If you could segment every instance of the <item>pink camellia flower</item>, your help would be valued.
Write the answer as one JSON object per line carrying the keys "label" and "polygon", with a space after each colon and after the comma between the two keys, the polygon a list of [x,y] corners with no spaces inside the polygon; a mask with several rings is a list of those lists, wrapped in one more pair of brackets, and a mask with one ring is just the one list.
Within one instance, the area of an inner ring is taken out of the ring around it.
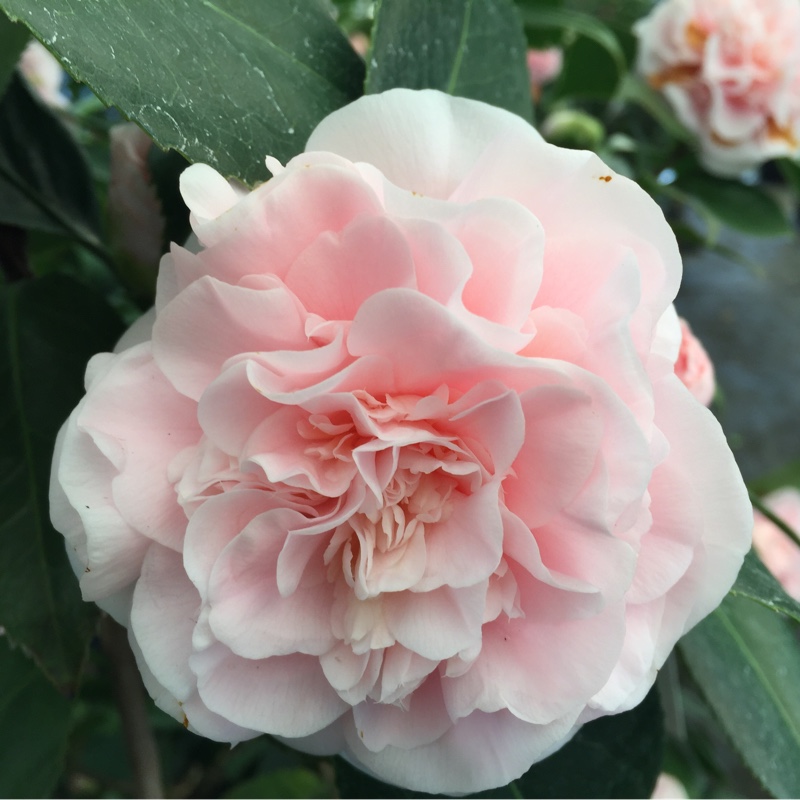
{"label": "pink camellia flower", "polygon": [[19,68],[21,73],[45,103],[56,108],[65,108],[69,103],[66,95],[62,90],[65,73],[57,59],[38,41],[31,40],[20,57]]}
{"label": "pink camellia flower", "polygon": [[134,123],[124,123],[110,128],[110,177],[108,195],[108,204],[113,244],[117,255],[127,260],[137,272],[155,275],[161,255],[165,223],[161,206],[147,162],[148,151],[153,145],[152,139]]}
{"label": "pink camellia flower", "polygon": [[59,433],[51,488],[52,520],[63,533],[84,594],[126,625],[146,684],[159,706],[205,737],[236,743],[265,731],[311,753],[340,753],[384,780],[430,792],[466,793],[504,784],[564,744],[582,723],[640,703],[677,639],[718,604],[734,580],[751,538],[752,516],[745,489],[719,426],[673,373],[681,336],[671,304],[682,273],[676,241],[656,204],[635,184],[613,173],[593,154],[549,146],[523,119],[488,105],[435,92],[398,90],[362,98],[325,119],[286,167],[267,159],[273,178],[242,198],[210,166],[192,165],[181,179],[200,252],[175,246],[162,260],[155,309],[132,327],[113,354],[97,355],[87,369],[87,394]]}
{"label": "pink camellia flower", "polygon": [[[788,535],[760,513],[754,512],[753,546],[762,561],[783,587],[788,594],[800,602],[800,548]],[[765,505],[795,531],[800,531],[800,491],[792,487],[785,487],[769,494],[764,500]]]}
{"label": "pink camellia flower", "polygon": [[716,388],[714,368],[711,360],[702,344],[692,331],[686,319],[680,318],[681,342],[677,359],[675,363],[675,373],[697,399],[704,405],[709,406],[713,399]]}
{"label": "pink camellia flower", "polygon": [[684,124],[699,136],[702,161],[709,171],[724,176],[734,176],[771,158],[800,153],[800,4],[795,0],[665,0],[634,27],[640,41],[638,68],[651,85],[663,92]]}
{"label": "pink camellia flower", "polygon": [[561,73],[563,61],[563,50],[557,46],[544,49],[529,48],[527,52],[527,65],[530,78],[532,95],[534,100],[538,100],[543,86],[552,81]]}

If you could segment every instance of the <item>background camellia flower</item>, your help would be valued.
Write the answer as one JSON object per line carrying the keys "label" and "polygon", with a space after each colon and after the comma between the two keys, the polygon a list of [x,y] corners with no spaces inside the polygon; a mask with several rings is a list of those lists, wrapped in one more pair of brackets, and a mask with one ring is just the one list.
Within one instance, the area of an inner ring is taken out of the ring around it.
{"label": "background camellia flower", "polygon": [[557,46],[543,49],[528,48],[526,56],[527,64],[531,85],[531,91],[534,102],[539,99],[542,87],[556,78],[561,73],[563,62],[563,50]]}
{"label": "background camellia flower", "polygon": [[709,406],[713,400],[716,388],[715,375],[713,364],[702,344],[692,331],[687,321],[679,317],[681,332],[681,342],[678,357],[675,363],[675,370],[676,374],[693,395],[704,405]]}
{"label": "background camellia flower", "polygon": [[35,90],[43,101],[49,105],[58,108],[65,108],[68,104],[68,98],[62,89],[65,77],[65,73],[57,59],[38,41],[31,40],[20,57],[19,66],[20,71],[27,81]]}
{"label": "background camellia flower", "polygon": [[736,176],[768,159],[800,153],[800,5],[794,0],[665,0],[634,27],[639,38],[638,69],[651,85],[663,92],[684,124],[699,136],[702,161],[708,170],[723,176]]}
{"label": "background camellia flower", "polygon": [[114,353],[95,356],[86,372],[87,394],[59,433],[51,486],[52,520],[63,534],[84,594],[126,625],[146,684],[157,703],[194,732],[234,743],[267,732],[311,753],[338,753],[384,780],[426,791],[464,793],[504,784],[564,744],[582,723],[638,705],[678,638],[718,604],[732,583],[750,543],[752,516],[745,488],[719,426],[674,374],[681,333],[671,304],[682,273],[676,242],[657,205],[635,184],[613,173],[593,154],[549,146],[524,120],[492,106],[435,92],[398,90],[362,98],[323,120],[304,152],[285,165],[266,159],[274,178],[243,197],[207,165],[191,166],[181,184],[200,246],[196,254],[175,245],[162,261],[155,308],[128,331]]}
{"label": "background camellia flower", "polygon": [[147,162],[148,153],[153,144],[152,139],[135,123],[125,123],[111,127],[110,133],[110,177],[108,195],[108,204],[112,241],[117,257],[125,260],[132,269],[147,276],[155,275],[162,251],[165,223],[161,205]]}
{"label": "background camellia flower", "polygon": [[[755,511],[754,517],[753,546],[762,561],[783,587],[788,594],[800,602],[800,548],[788,535],[760,513]],[[800,491],[793,487],[786,487],[775,491],[764,498],[765,505],[795,531],[800,530]]]}

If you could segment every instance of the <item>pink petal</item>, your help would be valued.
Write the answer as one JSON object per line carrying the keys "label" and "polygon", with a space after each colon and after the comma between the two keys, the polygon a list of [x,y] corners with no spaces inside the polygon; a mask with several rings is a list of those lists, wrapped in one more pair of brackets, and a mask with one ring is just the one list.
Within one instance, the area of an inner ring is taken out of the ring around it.
{"label": "pink petal", "polygon": [[172,693],[158,682],[145,660],[141,649],[136,639],[129,630],[129,642],[145,687],[157,706],[182,724],[189,730],[213,741],[235,744],[258,736],[259,732],[241,728],[223,717],[210,711],[201,700],[196,688],[182,701],[177,700]]}
{"label": "pink petal", "polygon": [[385,217],[359,217],[340,233],[323,233],[297,258],[285,277],[286,284],[297,296],[307,310],[330,320],[352,319],[362,302],[368,297],[386,288],[395,287],[415,288],[414,272],[409,248],[397,227]]}
{"label": "pink petal", "polygon": [[209,624],[215,636],[235,653],[248,659],[262,659],[299,653],[322,655],[336,643],[331,633],[330,610],[333,601],[332,586],[327,580],[321,561],[317,570],[306,569],[302,582],[292,594],[283,597],[278,589],[277,574],[278,558],[289,530],[302,526],[305,521],[303,516],[289,509],[275,509],[256,517],[226,547],[217,560],[211,574],[208,599],[211,609]]}
{"label": "pink petal", "polygon": [[260,490],[242,489],[223,493],[208,499],[193,514],[188,524],[183,551],[185,571],[205,602],[208,596],[210,576],[215,563],[226,546],[257,516],[273,508],[281,507],[281,499]]}
{"label": "pink petal", "polygon": [[406,592],[384,595],[382,599],[387,626],[400,644],[425,658],[439,660],[448,658],[480,641],[486,590],[486,583],[462,588],[451,588],[446,586],[426,592]]}
{"label": "pink petal", "polygon": [[209,708],[239,726],[280,736],[295,737],[307,736],[322,730],[348,710],[349,706],[341,700],[325,678],[317,657],[296,654],[260,660],[246,659],[235,655],[222,645],[218,644],[192,658],[192,668],[198,676],[199,695]]}
{"label": "pink petal", "polygon": [[[751,508],[746,488],[718,423],[711,413],[697,402],[675,376],[668,376],[655,386],[658,414],[656,421],[670,442],[671,449],[667,460],[657,468],[656,474],[665,473],[663,484],[659,483],[658,498],[652,501],[673,504],[697,497],[697,512],[693,527],[700,536],[694,561],[685,575],[669,592],[659,656],[665,657],[675,640],[717,606],[734,580],[752,540]],[[654,518],[653,532],[658,532],[658,520]]]}
{"label": "pink petal", "polygon": [[79,405],[59,432],[55,448],[50,490],[52,523],[67,539],[67,549],[73,568],[80,579],[82,593],[85,600],[97,600],[115,594],[138,578],[145,552],[152,542],[126,522],[112,501],[112,482],[117,472],[89,435],[78,430],[77,419],[85,402]]}
{"label": "pink petal", "polygon": [[233,188],[226,179],[210,166],[203,164],[193,164],[182,172],[180,179],[180,189],[184,200],[194,218],[196,225],[219,217],[235,205],[241,197]]}
{"label": "pink petal", "polygon": [[186,525],[186,517],[178,502],[166,467],[181,450],[197,441],[200,432],[196,422],[196,405],[173,389],[153,361],[148,343],[130,349],[114,359],[104,376],[94,382],[77,420],[77,424],[111,455],[119,472],[112,480],[113,501],[121,516],[137,531],[173,549],[180,549]]}
{"label": "pink petal", "polygon": [[562,718],[548,725],[532,725],[516,718],[507,710],[491,714],[476,712],[455,724],[436,741],[420,747],[407,749],[391,745],[374,754],[361,741],[356,728],[345,727],[349,756],[385,780],[419,791],[465,794],[505,785],[527,771],[532,762],[543,759],[566,743],[574,733],[575,719],[571,717]]}
{"label": "pink petal", "polygon": [[245,443],[241,456],[243,460],[259,466],[263,471],[268,481],[274,484],[283,483],[292,486],[311,489],[327,497],[338,497],[346,492],[356,475],[356,468],[350,458],[326,458],[316,454],[314,446],[320,444],[301,435],[302,425],[308,425],[309,413],[294,406],[281,406],[264,420]]}
{"label": "pink petal", "polygon": [[247,275],[275,275],[282,279],[298,256],[325,231],[342,231],[358,215],[380,213],[380,205],[373,191],[347,162],[327,163],[302,155],[294,161],[296,167],[265,183],[237,203],[227,214],[202,226],[202,240],[206,247],[201,257],[209,275],[236,285]]}
{"label": "pink petal", "polygon": [[[426,195],[447,199],[484,148],[510,129],[532,140],[540,138],[534,129],[519,117],[495,107],[431,91],[396,89],[362,98],[357,105],[346,106],[325,118],[317,127],[308,141],[307,150],[332,151],[355,162],[367,162],[376,167],[397,186]],[[418,124],[420,119],[427,120],[425,125]],[[393,147],[384,146],[388,140]]]}
{"label": "pink petal", "polygon": [[[489,713],[506,709],[527,722],[545,725],[564,716],[575,716],[594,693],[605,684],[619,657],[625,633],[624,608],[620,602],[590,616],[550,621],[536,618],[536,601],[531,596],[528,616],[509,620],[504,615],[484,626],[482,648],[477,658],[463,675],[442,682],[449,714],[455,718],[465,717],[477,709]],[[536,592],[531,579],[521,586],[523,596]]]}
{"label": "pink petal", "polygon": [[463,208],[458,216],[450,220],[447,226],[464,246],[472,264],[472,273],[464,289],[463,298],[464,304],[471,312],[519,331],[528,316],[542,278],[542,263],[544,248],[544,233],[538,220],[523,206],[502,198],[489,198],[477,201]]}
{"label": "pink petal", "polygon": [[496,569],[502,554],[503,527],[498,502],[498,487],[496,482],[483,487],[473,495],[465,496],[457,492],[451,496],[452,510],[450,517],[425,527],[425,536],[427,563],[423,577],[415,587],[415,591],[426,592],[447,586],[454,588],[474,586],[486,580]]}
{"label": "pink petal", "polygon": [[192,652],[192,632],[200,611],[200,597],[183,568],[181,555],[154,543],[149,549],[142,567],[142,573],[134,591],[131,615],[131,634],[136,640],[141,650],[143,658],[156,680],[178,701],[185,701],[196,688],[195,677],[189,668],[189,658]]}
{"label": "pink petal", "polygon": [[406,749],[428,745],[441,737],[453,725],[443,701],[440,680],[434,674],[406,700],[407,708],[367,701],[354,707],[353,718],[360,739],[365,747],[373,752],[379,752],[389,745]]}
{"label": "pink petal", "polygon": [[[287,348],[306,349],[307,343],[301,311],[294,300],[285,289],[257,290],[231,286],[212,278],[205,277],[197,280],[175,298],[159,315],[153,328],[153,351],[157,363],[178,391],[197,401],[207,386],[217,377],[226,359],[244,352]],[[270,319],[270,325],[264,326],[264,319]]]}
{"label": "pink petal", "polygon": [[532,528],[538,527],[570,503],[584,486],[591,473],[597,458],[602,435],[602,423],[592,398],[578,388],[544,386],[524,393],[521,399],[525,420],[525,440],[513,466],[513,475],[507,478],[503,484],[506,505]]}

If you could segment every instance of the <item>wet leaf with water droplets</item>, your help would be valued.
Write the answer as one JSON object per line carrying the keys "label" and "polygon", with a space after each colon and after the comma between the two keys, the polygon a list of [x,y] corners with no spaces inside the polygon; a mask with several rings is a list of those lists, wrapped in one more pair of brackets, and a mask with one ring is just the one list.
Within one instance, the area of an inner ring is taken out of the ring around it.
{"label": "wet leaf with water droplets", "polygon": [[74,78],[86,83],[105,101],[142,126],[164,149],[174,148],[191,160],[209,163],[224,174],[252,182],[268,178],[263,158],[271,154],[283,162],[302,150],[311,131],[322,118],[361,94],[364,66],[320,0],[150,0],[95,0],[91,3],[57,0],[1,0],[0,5],[12,18],[20,19],[54,52]]}
{"label": "wet leaf with water droplets", "polygon": [[702,622],[682,640],[680,647],[692,673],[728,735],[754,773],[776,797],[800,797],[800,692],[800,657],[794,625],[768,609],[743,597],[728,596],[720,607]]}
{"label": "wet leaf with water droplets", "polygon": [[530,121],[532,113],[530,80],[526,64],[526,42],[519,13],[510,0],[455,0],[446,3],[427,0],[383,0],[376,12],[372,46],[367,58],[368,64],[366,90],[370,94],[398,87],[417,89],[431,88],[482,101],[510,110]]}

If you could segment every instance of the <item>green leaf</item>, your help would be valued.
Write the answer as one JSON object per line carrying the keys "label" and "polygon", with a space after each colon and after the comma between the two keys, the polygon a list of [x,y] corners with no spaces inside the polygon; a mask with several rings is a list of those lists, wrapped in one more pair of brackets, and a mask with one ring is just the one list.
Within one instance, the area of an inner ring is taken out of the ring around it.
{"label": "green leaf", "polygon": [[530,82],[526,64],[526,41],[517,9],[510,0],[383,0],[377,7],[367,71],[366,92],[376,93],[397,87],[417,89],[430,88],[486,102],[509,110],[530,121],[532,113]]}
{"label": "green leaf", "polygon": [[779,236],[791,233],[792,229],[790,224],[777,202],[770,196],[758,188],[735,181],[722,179],[699,173],[692,173],[687,175],[680,175],[674,185],[681,191],[698,201],[709,212],[725,224],[744,233],[759,236]]}
{"label": "green leaf", "polygon": [[29,33],[23,25],[11,22],[5,15],[0,12],[0,97],[3,94],[17,65],[19,58],[29,39]]}
{"label": "green leaf", "polygon": [[83,394],[83,376],[87,360],[95,351],[111,349],[122,328],[118,319],[103,301],[71,279],[56,274],[43,279],[0,286],[0,504],[0,622],[10,639],[27,647],[45,673],[58,685],[74,691],[92,629],[92,607],[82,602],[78,586],[67,559],[64,540],[49,523],[48,488],[53,446],[58,429]]}
{"label": "green leaf", "polygon": [[99,97],[142,126],[163,149],[176,149],[190,160],[208,163],[227,176],[236,176],[251,183],[269,177],[263,162],[267,154],[284,161],[301,151],[310,133],[321,119],[361,94],[364,66],[320,0],[94,0],[87,4],[68,0],[0,0],[11,17],[22,19],[61,59],[66,69],[78,80],[89,85]]}
{"label": "green leaf", "polygon": [[[582,727],[569,743],[548,758],[534,765],[521,777],[507,786],[469,796],[483,798],[525,797],[530,798],[606,798],[650,796],[661,768],[663,753],[664,722],[657,690],[653,688],[639,706],[621,714],[599,719]],[[342,759],[336,759],[337,786],[342,797],[425,798],[433,795],[413,792],[386,785],[360,772]]]}
{"label": "green leaf", "polygon": [[788,158],[783,158],[776,161],[776,163],[787,184],[793,189],[796,194],[800,194],[800,162],[796,160]]}
{"label": "green leaf", "polygon": [[70,702],[48,683],[33,663],[18,649],[12,650],[8,639],[4,637],[0,639],[0,673],[3,677],[3,690],[0,694],[0,796],[19,798],[49,797],[54,789],[63,765],[70,728]]}
{"label": "green leaf", "polygon": [[554,85],[553,93],[556,98],[563,99],[581,98],[603,100],[609,100],[616,92],[620,76],[618,65],[607,49],[592,39],[580,35],[565,51],[564,66]]}
{"label": "green leaf", "polygon": [[682,640],[680,648],[694,677],[730,738],[754,773],[775,797],[797,797],[800,793],[800,655],[793,625],[762,606],[744,598],[728,596],[717,609]]}
{"label": "green leaf", "polygon": [[94,251],[102,250],[99,238],[99,212],[90,173],[83,153],[63,124],[46,106],[33,96],[19,76],[15,75],[0,105],[0,222],[24,228],[56,233],[75,239]]}
{"label": "green leaf", "polygon": [[542,4],[522,6],[521,11],[525,27],[534,30],[541,28],[555,28],[574,32],[593,40],[607,52],[613,61],[619,77],[625,74],[627,70],[625,55],[614,32],[597,18],[585,13],[570,9],[547,6]]}
{"label": "green leaf", "polygon": [[736,597],[743,597],[753,601],[771,610],[792,618],[800,623],[800,604],[785,593],[780,584],[767,569],[759,559],[752,549],[746,556],[741,570],[734,585],[730,590],[730,594]]}
{"label": "green leaf", "polygon": [[260,775],[238,784],[226,792],[223,797],[229,800],[242,800],[248,798],[321,798],[330,797],[330,788],[320,776],[303,767],[293,769],[280,769]]}

